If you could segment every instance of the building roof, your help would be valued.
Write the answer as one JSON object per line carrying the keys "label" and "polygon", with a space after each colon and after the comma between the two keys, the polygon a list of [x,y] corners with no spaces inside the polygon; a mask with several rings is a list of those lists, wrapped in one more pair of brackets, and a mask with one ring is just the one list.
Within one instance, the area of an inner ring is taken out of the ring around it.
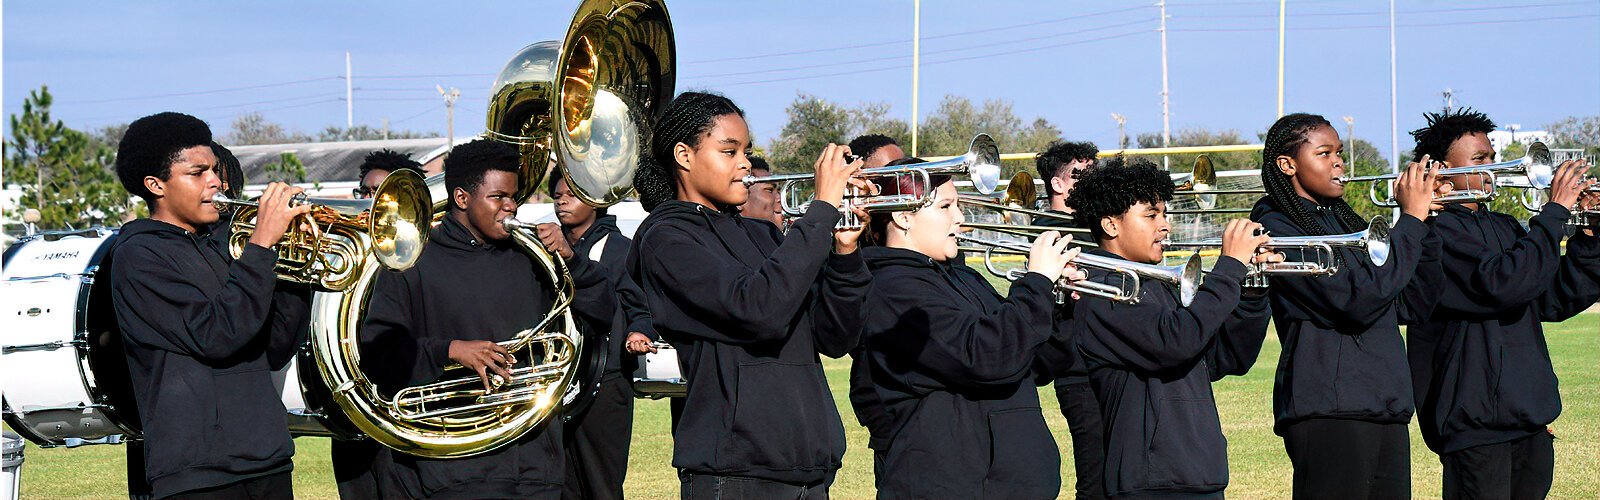
{"label": "building roof", "polygon": [[[382,149],[390,149],[410,156],[424,165],[424,169],[430,174],[440,172],[447,139],[443,137],[434,138],[328,142],[264,145],[228,146],[237,158],[250,184],[260,184],[266,179],[263,170],[266,164],[279,161],[282,153],[291,151],[305,165],[307,183],[325,183],[357,180],[360,165],[367,154]],[[471,136],[458,138],[457,144],[476,138]]]}

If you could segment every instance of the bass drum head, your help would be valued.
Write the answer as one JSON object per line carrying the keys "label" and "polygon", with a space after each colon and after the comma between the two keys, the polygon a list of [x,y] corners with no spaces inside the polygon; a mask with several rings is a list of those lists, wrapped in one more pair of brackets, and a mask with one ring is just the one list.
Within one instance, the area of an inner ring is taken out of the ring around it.
{"label": "bass drum head", "polygon": [[593,402],[600,389],[601,379],[606,369],[608,356],[606,351],[610,348],[609,333],[585,338],[580,355],[579,366],[562,399],[562,413],[564,421],[569,421],[584,413]]}
{"label": "bass drum head", "polygon": [[4,395],[4,419],[12,429],[40,446],[116,443],[139,435],[138,415],[120,335],[116,331],[106,272],[115,232],[105,229],[45,233],[7,249],[1,293],[6,299],[0,371],[9,384]]}

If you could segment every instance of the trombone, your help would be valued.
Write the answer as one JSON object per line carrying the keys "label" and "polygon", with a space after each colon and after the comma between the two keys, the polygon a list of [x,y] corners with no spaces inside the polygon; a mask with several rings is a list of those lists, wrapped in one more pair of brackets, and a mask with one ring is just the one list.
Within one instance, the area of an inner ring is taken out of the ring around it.
{"label": "trombone", "polygon": [[[1068,291],[1128,304],[1136,304],[1140,301],[1141,281],[1145,278],[1154,279],[1178,286],[1181,305],[1189,306],[1201,282],[1201,263],[1198,255],[1190,255],[1180,265],[1168,266],[1141,263],[1110,257],[1080,253],[1072,262],[1080,266],[1096,268],[1123,275],[1123,279],[1116,285],[1085,280],[1074,283],[1063,279],[1056,283],[1058,299]],[[983,248],[985,269],[992,274],[1013,281],[1027,274],[1025,270],[1018,269],[1002,270],[996,267],[993,260],[994,254],[1028,255],[1031,247],[1021,243],[990,240],[957,234],[957,239]]]}
{"label": "trombone", "polygon": [[[1528,190],[1548,189],[1553,179],[1554,171],[1549,148],[1543,142],[1535,142],[1529,146],[1527,155],[1519,159],[1483,165],[1442,168],[1436,170],[1437,176],[1475,175],[1484,180],[1480,189],[1452,190],[1449,194],[1434,197],[1434,202],[1442,204],[1463,203],[1489,203],[1498,197],[1497,187],[1514,188]],[[1340,182],[1346,184],[1354,182],[1375,182],[1369,189],[1369,198],[1376,206],[1390,208],[1399,207],[1393,193],[1393,183],[1398,177],[1397,173],[1367,176],[1348,176],[1340,178]],[[1535,211],[1534,197],[1525,191],[1522,202],[1525,208]],[[1390,189],[1386,196],[1379,197],[1378,181],[1389,181]]]}
{"label": "trombone", "polygon": [[[1283,262],[1246,263],[1249,268],[1247,278],[1262,275],[1333,275],[1339,270],[1338,261],[1334,252],[1336,248],[1358,248],[1364,250],[1371,262],[1380,267],[1385,264],[1389,256],[1389,223],[1381,216],[1372,218],[1368,229],[1343,235],[1333,235],[1273,237],[1263,247],[1276,251],[1295,250],[1300,254],[1299,260],[1287,260]],[[1172,248],[1219,248],[1222,242],[1220,238],[1209,238],[1191,242],[1166,242],[1164,246]],[[1305,257],[1310,251],[1310,258]]]}
{"label": "trombone", "polygon": [[[306,197],[303,193],[292,198],[291,205],[311,204],[314,208],[305,217],[305,230],[293,226],[273,249],[279,255],[274,268],[278,279],[312,285],[326,291],[339,292],[348,288],[361,278],[369,253],[385,268],[398,271],[410,268],[419,257],[428,239],[432,203],[428,188],[419,174],[400,170],[392,173],[379,187],[372,198],[357,200]],[[230,226],[229,251],[236,258],[241,255],[255,229],[259,202],[236,199],[220,193],[213,197],[213,203],[234,212]]]}
{"label": "trombone", "polygon": [[[973,138],[965,154],[942,161],[879,167],[860,170],[856,176],[863,179],[891,178],[897,181],[890,185],[899,186],[901,178],[910,177],[918,188],[909,193],[862,195],[853,190],[847,192],[840,209],[843,216],[836,227],[840,229],[858,229],[863,225],[852,209],[858,207],[870,211],[902,211],[919,209],[933,202],[934,195],[932,177],[938,175],[967,174],[979,192],[986,194],[994,192],[1001,169],[998,149],[993,139],[987,134],[980,133]],[[743,180],[744,185],[749,186],[758,183],[781,183],[781,202],[786,215],[792,217],[803,216],[813,196],[805,196],[799,188],[804,183],[815,179],[815,173],[796,173],[792,174],[780,174],[764,177],[746,176]]]}
{"label": "trombone", "polygon": [[1265,189],[1212,189],[1218,183],[1215,168],[1209,156],[1202,154],[1197,158],[1193,170],[1189,173],[1173,174],[1174,196],[1193,195],[1200,209],[1185,209],[1167,210],[1167,214],[1208,214],[1231,213],[1250,213],[1252,208],[1216,208],[1216,195],[1249,194],[1265,194]]}
{"label": "trombone", "polygon": [[[958,202],[963,205],[971,206],[995,211],[1004,217],[1008,214],[1017,214],[1027,216],[1032,220],[1044,219],[1060,221],[1069,227],[1057,227],[1036,225],[981,222],[963,222],[962,227],[979,230],[985,230],[1029,237],[1036,237],[1044,232],[1051,231],[1088,233],[1087,229],[1071,227],[1073,218],[1066,214],[1029,208],[1037,198],[1037,192],[1032,175],[1025,171],[1020,171],[1010,179],[1005,193],[998,201],[984,196],[964,194],[958,196]],[[1074,243],[1081,243],[1090,246],[1096,246],[1091,242],[1074,240]]]}

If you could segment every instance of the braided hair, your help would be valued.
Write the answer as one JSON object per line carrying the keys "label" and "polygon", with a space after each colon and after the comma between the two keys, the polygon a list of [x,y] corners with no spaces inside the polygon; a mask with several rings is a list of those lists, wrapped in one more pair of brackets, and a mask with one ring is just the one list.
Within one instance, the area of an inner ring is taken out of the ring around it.
{"label": "braided hair", "polygon": [[1325,235],[1347,233],[1366,227],[1367,222],[1341,198],[1325,202],[1324,206],[1335,213],[1343,228],[1323,228],[1300,202],[1290,177],[1278,168],[1276,159],[1281,156],[1293,157],[1306,142],[1310,133],[1320,127],[1333,127],[1323,116],[1303,113],[1295,113],[1284,116],[1275,122],[1266,135],[1261,168],[1261,177],[1269,202],[1278,210],[1285,213],[1307,235]]}
{"label": "braided hair", "polygon": [[727,98],[716,94],[697,92],[686,92],[679,95],[662,110],[656,121],[650,147],[650,154],[643,156],[635,174],[634,185],[639,192],[641,204],[646,211],[651,211],[659,204],[677,197],[680,182],[674,151],[677,144],[682,143],[691,147],[697,147],[702,137],[710,131],[717,117],[733,114],[743,117],[745,112]]}
{"label": "braided hair", "polygon": [[1440,113],[1424,113],[1428,126],[1409,132],[1417,143],[1412,161],[1420,161],[1423,155],[1431,155],[1432,159],[1443,160],[1454,142],[1462,136],[1474,133],[1488,134],[1496,129],[1496,125],[1487,115],[1469,108],[1462,108],[1454,112],[1448,111]]}

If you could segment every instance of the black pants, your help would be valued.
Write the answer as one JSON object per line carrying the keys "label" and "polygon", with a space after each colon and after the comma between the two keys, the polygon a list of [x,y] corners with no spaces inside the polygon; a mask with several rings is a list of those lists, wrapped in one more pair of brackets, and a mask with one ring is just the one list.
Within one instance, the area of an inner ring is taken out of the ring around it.
{"label": "black pants", "polygon": [[378,450],[382,445],[371,439],[347,440],[333,439],[330,444],[330,454],[340,500],[376,500],[380,499],[377,479],[374,474],[374,463],[377,458]]}
{"label": "black pants", "polygon": [[1061,410],[1067,421],[1072,440],[1076,480],[1076,500],[1096,500],[1106,498],[1104,486],[1105,446],[1103,435],[1104,429],[1099,401],[1095,397],[1087,377],[1068,377],[1056,385],[1057,395]]}
{"label": "black pants", "polygon": [[589,499],[621,499],[627,469],[632,427],[634,398],[630,381],[619,374],[611,374],[602,379],[599,390],[593,402],[584,412],[566,423],[565,434],[566,477],[563,489],[563,498],[572,500]]}
{"label": "black pants", "polygon": [[1310,419],[1286,426],[1283,433],[1286,449],[1294,468],[1293,494],[1295,499],[1382,500],[1410,498],[1409,434],[1405,423],[1380,423],[1340,419]]}
{"label": "black pants", "polygon": [[828,491],[833,479],[832,475],[826,480],[816,484],[802,485],[745,477],[692,474],[680,470],[681,492],[681,500],[824,500],[828,499]]}
{"label": "black pants", "polygon": [[198,490],[193,490],[166,497],[170,500],[293,500],[292,479],[291,471],[254,478],[226,485]]}
{"label": "black pants", "polygon": [[1544,499],[1548,494],[1552,484],[1554,464],[1553,437],[1548,431],[1541,431],[1529,436],[1508,442],[1474,447],[1440,455],[1443,466],[1443,498],[1447,500],[1510,499]]}

